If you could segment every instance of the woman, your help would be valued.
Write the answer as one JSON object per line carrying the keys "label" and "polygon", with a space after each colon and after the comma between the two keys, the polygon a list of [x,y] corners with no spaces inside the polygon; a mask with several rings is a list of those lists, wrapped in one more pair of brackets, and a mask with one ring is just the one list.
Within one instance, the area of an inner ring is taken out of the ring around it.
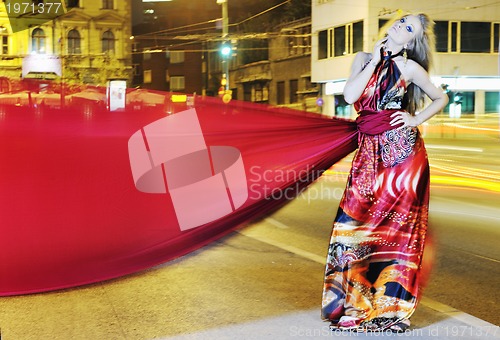
{"label": "woman", "polygon": [[[358,112],[359,148],[353,160],[346,188],[335,220],[327,259],[322,309],[322,317],[332,322],[332,328],[379,331],[386,329],[400,332],[406,330],[410,324],[409,319],[414,311],[420,295],[419,278],[427,226],[429,187],[429,168],[426,152],[417,127],[437,113],[446,105],[448,100],[443,91],[432,84],[428,74],[433,46],[433,22],[424,14],[403,16],[388,29],[384,38],[377,42],[372,54],[361,52],[356,55],[344,92],[345,101],[352,103]],[[425,93],[432,102],[417,114],[417,110],[423,102]]]}

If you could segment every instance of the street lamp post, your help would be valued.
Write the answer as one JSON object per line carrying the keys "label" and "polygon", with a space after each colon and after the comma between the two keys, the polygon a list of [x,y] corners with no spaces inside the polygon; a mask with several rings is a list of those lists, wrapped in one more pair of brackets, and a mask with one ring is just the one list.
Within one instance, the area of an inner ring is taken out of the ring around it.
{"label": "street lamp post", "polygon": [[222,38],[225,38],[228,34],[228,0],[217,0],[217,4],[222,5]]}
{"label": "street lamp post", "polygon": [[225,84],[223,85],[225,89],[227,94],[229,90],[229,60],[228,60],[231,55],[231,46],[226,41],[228,34],[228,0],[217,0],[217,4],[222,5],[222,39],[223,43],[222,43],[219,51],[221,55],[222,59],[224,78]]}

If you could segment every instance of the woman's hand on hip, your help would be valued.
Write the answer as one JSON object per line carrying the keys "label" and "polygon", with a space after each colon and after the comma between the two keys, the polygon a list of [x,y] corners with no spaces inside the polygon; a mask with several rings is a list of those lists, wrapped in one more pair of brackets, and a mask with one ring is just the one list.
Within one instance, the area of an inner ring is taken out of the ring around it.
{"label": "woman's hand on hip", "polygon": [[404,124],[400,126],[403,127],[408,127],[406,126],[414,127],[418,126],[420,124],[418,119],[417,117],[412,115],[405,111],[397,111],[392,114],[391,117],[390,125],[393,126]]}

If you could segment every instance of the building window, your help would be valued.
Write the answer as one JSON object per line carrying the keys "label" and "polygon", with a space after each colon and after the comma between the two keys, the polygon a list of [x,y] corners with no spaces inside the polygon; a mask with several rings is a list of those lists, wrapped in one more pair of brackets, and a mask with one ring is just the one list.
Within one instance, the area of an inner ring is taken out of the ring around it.
{"label": "building window", "polygon": [[148,84],[152,82],[152,70],[144,70],[143,73],[143,82],[146,84]]}
{"label": "building window", "polygon": [[346,102],[343,95],[336,95],[334,96],[335,108],[335,116],[340,117],[349,118],[351,114],[350,110],[351,106],[351,105]]}
{"label": "building window", "polygon": [[289,87],[290,94],[289,92],[290,98],[290,103],[297,103],[298,101],[298,93],[297,95],[298,89],[298,80],[296,79],[292,80],[291,79],[289,83],[290,89]]}
{"label": "building window", "polygon": [[171,76],[170,79],[170,90],[174,91],[178,91],[186,89],[185,88],[185,77],[183,76]]}
{"label": "building window", "polygon": [[140,75],[140,66],[142,65],[138,64],[134,64],[132,65],[133,71],[133,75],[137,77],[138,76]]}
{"label": "building window", "polygon": [[184,51],[170,51],[170,63],[173,64],[179,63],[183,63],[185,59],[185,55]]}
{"label": "building window", "polygon": [[443,112],[450,113],[450,116],[458,115],[463,114],[473,114],[475,107],[475,92],[448,92],[449,101],[447,105],[443,110]]}
{"label": "building window", "polygon": [[328,30],[323,30],[318,33],[318,59],[324,59],[328,58]]}
{"label": "building window", "polygon": [[66,0],[66,7],[69,8],[76,8],[74,7],[78,8],[80,7],[79,4],[79,0]]}
{"label": "building window", "polygon": [[302,55],[311,52],[310,29],[303,27],[295,30],[287,31],[286,33],[288,36],[288,55]]}
{"label": "building window", "polygon": [[500,109],[500,92],[485,92],[485,112],[488,113],[498,113]]}
{"label": "building window", "polygon": [[363,49],[363,21],[349,24],[318,32],[318,59],[322,59],[353,54]]}
{"label": "building window", "polygon": [[[289,55],[293,55],[298,54],[298,45],[295,37],[294,38],[293,36],[288,38],[288,53]],[[296,34],[296,31],[293,31],[289,32],[289,34],[294,35]]]}
{"label": "building window", "polygon": [[277,83],[277,105],[281,105],[285,104],[285,83],[284,81],[280,81],[278,82]]}
{"label": "building window", "polygon": [[458,44],[458,22],[450,22],[449,26],[450,31],[449,42],[449,51],[452,52],[457,52],[459,51]]}
{"label": "building window", "polygon": [[269,93],[268,89],[268,85],[264,82],[257,82],[253,84],[252,93],[252,102],[264,103],[268,102],[268,93]]}
{"label": "building window", "polygon": [[103,0],[102,3],[102,9],[113,9],[114,7],[114,0]]}
{"label": "building window", "polygon": [[491,49],[490,44],[491,24],[487,22],[461,22],[460,33],[460,52],[465,53],[490,53]]}
{"label": "building window", "polygon": [[45,53],[45,40],[46,38],[45,33],[42,28],[37,28],[33,30],[32,35],[32,52],[39,53]]}
{"label": "building window", "polygon": [[113,53],[115,50],[115,43],[114,34],[109,30],[105,32],[104,31],[102,38],[102,52],[105,53]]}
{"label": "building window", "polygon": [[71,54],[81,54],[81,40],[80,33],[75,29],[73,29],[68,32],[68,53]]}
{"label": "building window", "polygon": [[447,52],[448,50],[448,21],[436,21],[435,24],[434,29],[434,33],[436,37],[436,51],[439,52]]}
{"label": "building window", "polygon": [[363,50],[363,21],[361,21],[352,24],[352,53],[355,53]]}
{"label": "building window", "polygon": [[461,53],[494,53],[498,52],[498,44],[500,27],[500,23],[478,22],[436,21],[435,29],[436,41],[436,52]]}
{"label": "building window", "polygon": [[500,23],[494,23],[492,26],[493,32],[492,36],[493,40],[493,45],[492,43],[493,49],[493,53],[498,53],[499,51],[500,33]]}
{"label": "building window", "polygon": [[9,40],[9,36],[7,28],[0,26],[0,54],[6,55],[9,51],[9,45],[8,47]]}
{"label": "building window", "polygon": [[334,57],[341,56],[348,54],[347,47],[348,49],[346,38],[346,26],[340,26],[342,27],[338,27],[334,28],[334,44],[333,42],[334,50]]}
{"label": "building window", "polygon": [[6,77],[0,77],[0,93],[10,92],[11,90],[11,85],[10,80]]}

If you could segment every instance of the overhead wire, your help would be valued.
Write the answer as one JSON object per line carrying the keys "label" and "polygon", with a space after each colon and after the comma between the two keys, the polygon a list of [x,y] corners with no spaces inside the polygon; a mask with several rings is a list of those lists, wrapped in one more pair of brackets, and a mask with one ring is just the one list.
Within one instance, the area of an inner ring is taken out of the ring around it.
{"label": "overhead wire", "polygon": [[[213,19],[197,23],[190,24],[172,28],[165,29],[157,31],[145,33],[137,35],[134,35],[134,37],[138,37],[139,39],[143,36],[155,35],[160,35],[160,34],[174,31],[183,29],[184,28],[189,28],[197,26],[219,22],[222,19],[218,18],[217,19]],[[254,15],[239,22],[230,24],[228,25],[229,27],[238,26],[246,22],[254,19],[273,10],[286,4],[292,0],[286,0],[276,5],[262,11]]]}

